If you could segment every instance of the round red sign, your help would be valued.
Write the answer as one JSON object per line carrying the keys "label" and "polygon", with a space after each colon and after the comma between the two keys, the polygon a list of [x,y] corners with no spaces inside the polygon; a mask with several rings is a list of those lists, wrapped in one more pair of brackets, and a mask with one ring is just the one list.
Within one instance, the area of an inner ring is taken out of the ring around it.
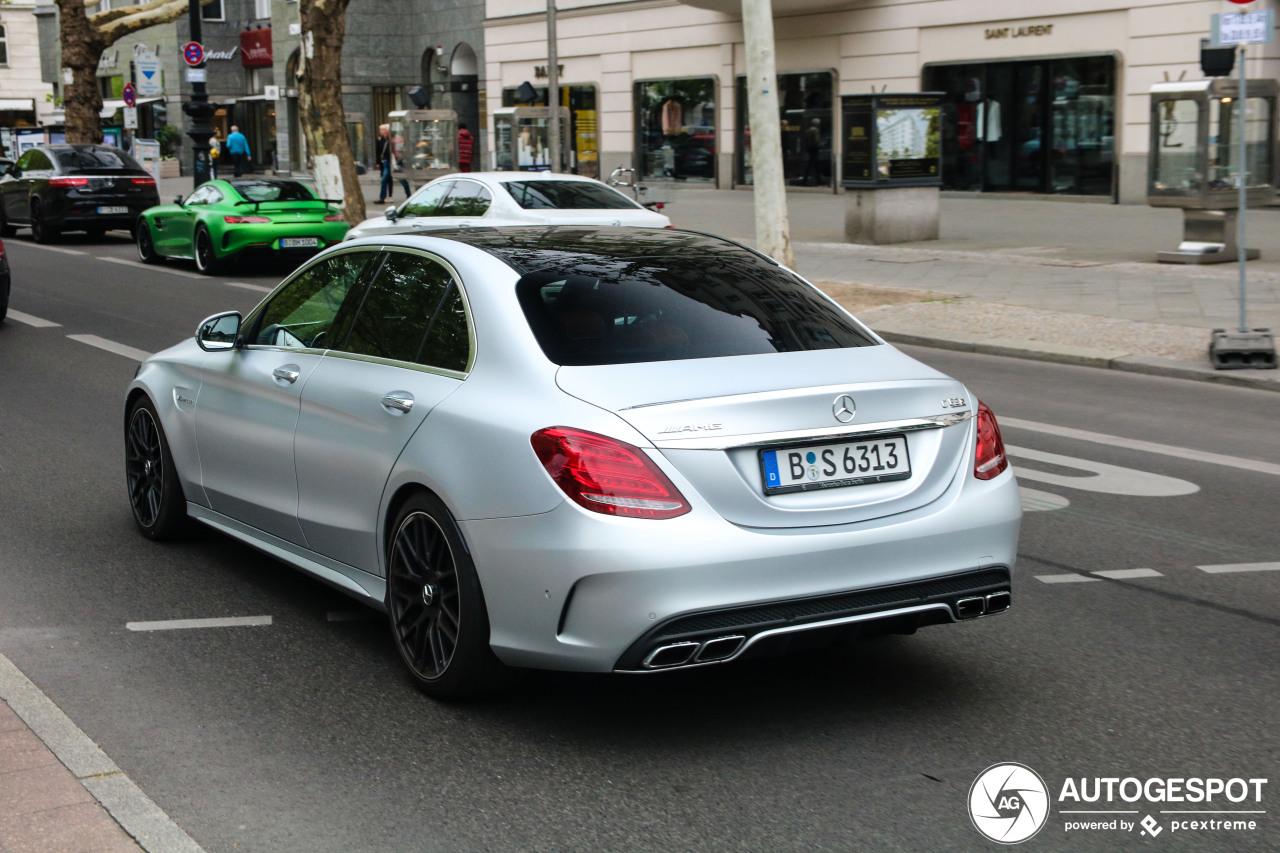
{"label": "round red sign", "polygon": [[199,66],[204,60],[204,50],[202,45],[197,42],[189,42],[184,45],[182,50],[184,59],[187,64],[192,67]]}

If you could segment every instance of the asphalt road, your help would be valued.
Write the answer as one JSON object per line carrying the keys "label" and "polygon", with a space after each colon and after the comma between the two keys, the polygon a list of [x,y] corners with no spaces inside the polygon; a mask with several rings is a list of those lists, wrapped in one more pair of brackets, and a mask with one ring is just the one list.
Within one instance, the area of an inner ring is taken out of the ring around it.
{"label": "asphalt road", "polygon": [[[187,832],[209,851],[576,850],[658,851],[992,850],[970,821],[966,805],[975,776],[997,762],[1021,762],[1040,773],[1051,793],[1050,817],[1027,850],[1274,850],[1280,848],[1280,678],[1280,539],[1276,532],[1280,455],[1275,394],[1113,372],[929,350],[911,353],[962,379],[1000,415],[1027,501],[1012,610],[1003,616],[799,656],[654,678],[537,674],[516,692],[484,703],[442,706],[417,693],[403,673],[381,619],[326,587],[212,531],[169,546],[149,543],[136,534],[123,491],[122,394],[140,355],[174,343],[216,310],[249,309],[288,269],[242,269],[212,280],[179,263],[142,268],[123,234],[38,248],[23,234],[6,242],[14,274],[11,316],[0,335],[0,648]],[[1065,780],[1084,777],[1266,778],[1261,802],[1072,804],[1057,801]],[[1177,831],[1164,810],[1259,810],[1252,831]],[[1071,809],[1121,809],[1125,821],[1158,818],[1161,833],[1064,830]],[[125,623],[154,620],[270,615],[269,626],[136,633]]]}

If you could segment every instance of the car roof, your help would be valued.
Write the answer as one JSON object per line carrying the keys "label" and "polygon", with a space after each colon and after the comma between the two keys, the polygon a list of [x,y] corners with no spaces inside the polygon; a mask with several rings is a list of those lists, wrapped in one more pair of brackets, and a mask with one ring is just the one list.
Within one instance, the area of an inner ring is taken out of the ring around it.
{"label": "car roof", "polygon": [[504,171],[494,171],[490,172],[461,172],[444,175],[432,181],[462,179],[467,178],[495,182],[542,180],[594,183],[602,183],[596,179],[579,175],[548,172]]}
{"label": "car roof", "polygon": [[[695,253],[709,264],[734,260],[758,263],[761,259],[776,266],[776,261],[753,249],[722,237],[687,230],[608,226],[566,226],[506,226],[498,228],[464,228],[432,230],[429,237],[454,241],[478,248],[499,259],[522,275],[533,271],[566,267],[585,268],[593,261],[611,261],[624,258],[651,259]],[[389,243],[395,238],[383,238],[383,243]]]}

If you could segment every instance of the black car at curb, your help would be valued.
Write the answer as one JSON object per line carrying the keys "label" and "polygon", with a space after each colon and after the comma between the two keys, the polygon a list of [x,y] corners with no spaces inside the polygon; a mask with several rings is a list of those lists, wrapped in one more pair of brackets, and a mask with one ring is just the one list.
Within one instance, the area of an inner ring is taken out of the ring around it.
{"label": "black car at curb", "polygon": [[108,229],[133,229],[141,211],[160,203],[156,180],[125,152],[109,146],[86,144],[48,144],[27,149],[0,177],[0,236],[11,236],[18,227],[29,226],[36,241],[41,243],[56,242],[64,231],[83,231],[98,237]]}

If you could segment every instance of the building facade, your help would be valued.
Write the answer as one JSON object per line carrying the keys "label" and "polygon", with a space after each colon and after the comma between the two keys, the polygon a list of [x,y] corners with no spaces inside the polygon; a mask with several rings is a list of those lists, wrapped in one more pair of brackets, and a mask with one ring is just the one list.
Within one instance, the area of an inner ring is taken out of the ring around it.
{"label": "building facade", "polygon": [[[791,188],[816,187],[839,190],[841,157],[840,96],[881,92],[944,92],[943,155],[944,189],[979,192],[1019,192],[1145,202],[1151,85],[1167,80],[1200,78],[1200,39],[1209,37],[1210,15],[1235,8],[1217,0],[874,0],[852,4],[817,0],[773,0],[780,113],[787,183]],[[576,123],[591,124],[600,173],[622,166],[635,168],[645,180],[725,188],[751,185],[750,118],[747,114],[740,0],[559,0],[557,43],[562,84],[561,103],[571,108]],[[488,0],[484,34],[488,99],[510,104],[523,81],[536,85],[548,58],[544,0]],[[1251,47],[1248,75],[1273,79],[1280,71],[1280,44]],[[1275,8],[1278,0],[1257,0],[1249,9]],[[583,144],[578,134],[570,134],[570,145]]]}
{"label": "building facade", "polygon": [[34,0],[13,0],[0,7],[0,130],[0,142],[6,150],[0,155],[16,158],[22,136],[45,123],[45,118],[56,110],[52,87],[42,80],[38,40],[38,27]]}

